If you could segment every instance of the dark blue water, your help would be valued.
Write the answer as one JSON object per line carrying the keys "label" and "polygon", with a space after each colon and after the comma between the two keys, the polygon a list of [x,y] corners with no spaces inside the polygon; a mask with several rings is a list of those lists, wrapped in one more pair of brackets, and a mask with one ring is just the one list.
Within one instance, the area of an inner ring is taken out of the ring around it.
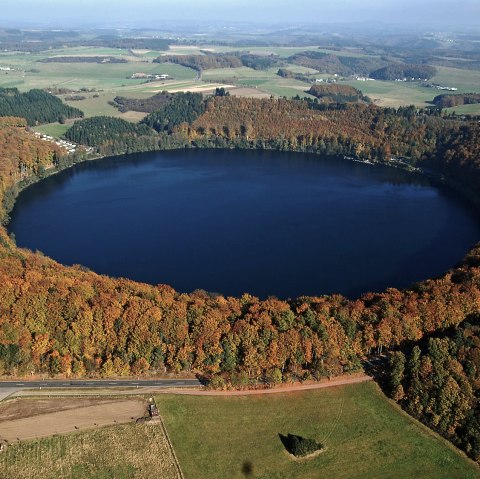
{"label": "dark blue water", "polygon": [[34,185],[21,194],[14,209],[9,229],[15,233],[18,245],[39,250],[65,264],[82,264],[98,272],[145,282],[170,284],[178,291],[201,289],[231,295],[247,292],[262,297],[275,295],[281,298],[339,292],[353,297],[367,291],[378,291],[390,287],[405,287],[413,282],[440,274],[455,264],[480,237],[479,222],[467,206],[447,193],[410,177],[403,171],[302,154],[254,151],[188,150],[140,154],[105,159],[79,165]]}

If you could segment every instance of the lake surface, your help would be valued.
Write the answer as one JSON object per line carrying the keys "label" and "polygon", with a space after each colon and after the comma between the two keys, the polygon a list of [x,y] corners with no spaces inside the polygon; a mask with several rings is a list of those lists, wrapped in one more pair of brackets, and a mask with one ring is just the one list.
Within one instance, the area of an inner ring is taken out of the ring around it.
{"label": "lake surface", "polygon": [[8,229],[16,235],[17,245],[41,251],[64,264],[82,264],[97,272],[155,284],[164,282],[185,293],[198,289],[232,295],[246,292],[263,297],[274,295],[282,298],[339,292],[352,298],[366,291],[379,291],[389,287],[405,287],[414,282],[441,274],[455,264],[480,238],[479,220],[468,206],[448,193],[410,176],[402,171],[312,155],[265,151],[209,150],[181,150],[114,157],[81,164],[29,187],[18,198]]}

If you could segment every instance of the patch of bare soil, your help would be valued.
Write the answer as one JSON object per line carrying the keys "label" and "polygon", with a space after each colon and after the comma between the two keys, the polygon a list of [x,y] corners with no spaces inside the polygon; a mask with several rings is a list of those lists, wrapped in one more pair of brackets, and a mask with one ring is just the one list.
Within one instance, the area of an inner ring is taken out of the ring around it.
{"label": "patch of bare soil", "polygon": [[[45,412],[40,414],[20,417],[16,413],[16,419],[7,420],[0,423],[0,441],[14,442],[18,440],[24,440],[63,434],[86,429],[90,429],[108,425],[132,422],[138,417],[143,416],[145,412],[145,401],[141,399],[101,400],[95,399],[81,399],[69,400],[71,406],[76,400],[76,406],[68,407],[63,404],[64,410],[58,410],[62,405],[63,400],[57,399],[50,400],[58,403],[55,412],[47,412],[52,410],[52,404],[43,405]],[[30,408],[36,402],[45,400],[25,400],[25,403],[30,403]],[[28,406],[19,402],[21,408],[28,414]]]}
{"label": "patch of bare soil", "polygon": [[231,95],[234,96],[244,97],[257,98],[269,98],[270,94],[267,93],[255,88],[243,87],[237,87],[239,88],[234,88],[229,90]]}
{"label": "patch of bare soil", "polygon": [[111,398],[55,398],[47,397],[43,399],[15,399],[0,404],[0,422],[10,421],[16,419],[31,417],[49,413],[63,411],[96,405],[108,404],[117,401]]}

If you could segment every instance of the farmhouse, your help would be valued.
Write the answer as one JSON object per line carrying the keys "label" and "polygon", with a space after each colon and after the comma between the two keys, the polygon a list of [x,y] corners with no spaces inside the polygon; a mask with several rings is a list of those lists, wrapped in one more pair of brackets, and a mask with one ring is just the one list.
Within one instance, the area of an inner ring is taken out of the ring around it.
{"label": "farmhouse", "polygon": [[131,79],[139,79],[158,80],[164,80],[170,77],[169,76],[168,74],[148,74],[140,72],[136,73],[134,73],[131,77]]}
{"label": "farmhouse", "polygon": [[130,77],[133,79],[145,79],[151,76],[145,73],[137,72],[139,73],[135,73]]}

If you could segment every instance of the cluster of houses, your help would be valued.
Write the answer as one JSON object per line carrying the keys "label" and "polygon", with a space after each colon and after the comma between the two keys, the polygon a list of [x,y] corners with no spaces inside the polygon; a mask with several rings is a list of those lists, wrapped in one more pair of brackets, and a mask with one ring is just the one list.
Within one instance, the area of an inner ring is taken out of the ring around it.
{"label": "cluster of houses", "polygon": [[375,79],[374,78],[366,77],[355,75],[353,78],[354,80],[366,82],[364,81],[375,81]]}
{"label": "cluster of houses", "polygon": [[425,84],[424,86],[429,88],[433,88],[438,90],[451,91],[456,91],[459,89],[455,87],[442,86],[437,84],[431,83],[429,84]]}
{"label": "cluster of houses", "polygon": [[[77,151],[78,145],[74,143],[64,140],[55,138],[49,135],[44,134],[34,131],[34,135],[42,140],[54,143],[68,151],[69,154],[73,154]],[[93,152],[93,148],[89,147],[81,147],[86,149],[87,153]]]}
{"label": "cluster of houses", "polygon": [[[343,80],[345,78],[340,78],[338,74],[334,74],[334,77],[325,78],[317,78],[315,79],[315,83],[336,83],[339,79]],[[350,78],[354,80],[366,82],[367,81],[375,81],[375,79],[358,75],[353,75],[348,78]]]}
{"label": "cluster of houses", "polygon": [[1,67],[0,65],[0,71],[4,71],[8,72],[9,71],[14,71],[14,69],[10,67]]}
{"label": "cluster of houses", "polygon": [[134,79],[138,79],[157,80],[165,80],[169,78],[169,75],[165,74],[150,74],[139,72],[134,74],[129,78]]}
{"label": "cluster of houses", "polygon": [[400,82],[405,82],[422,81],[427,81],[427,79],[418,78],[412,77],[405,77],[401,78],[398,78],[393,81]]}
{"label": "cluster of houses", "polygon": [[336,73],[332,79],[332,77],[324,79],[322,78],[317,78],[315,79],[315,83],[326,83],[330,84],[335,83],[338,81],[338,76]]}

